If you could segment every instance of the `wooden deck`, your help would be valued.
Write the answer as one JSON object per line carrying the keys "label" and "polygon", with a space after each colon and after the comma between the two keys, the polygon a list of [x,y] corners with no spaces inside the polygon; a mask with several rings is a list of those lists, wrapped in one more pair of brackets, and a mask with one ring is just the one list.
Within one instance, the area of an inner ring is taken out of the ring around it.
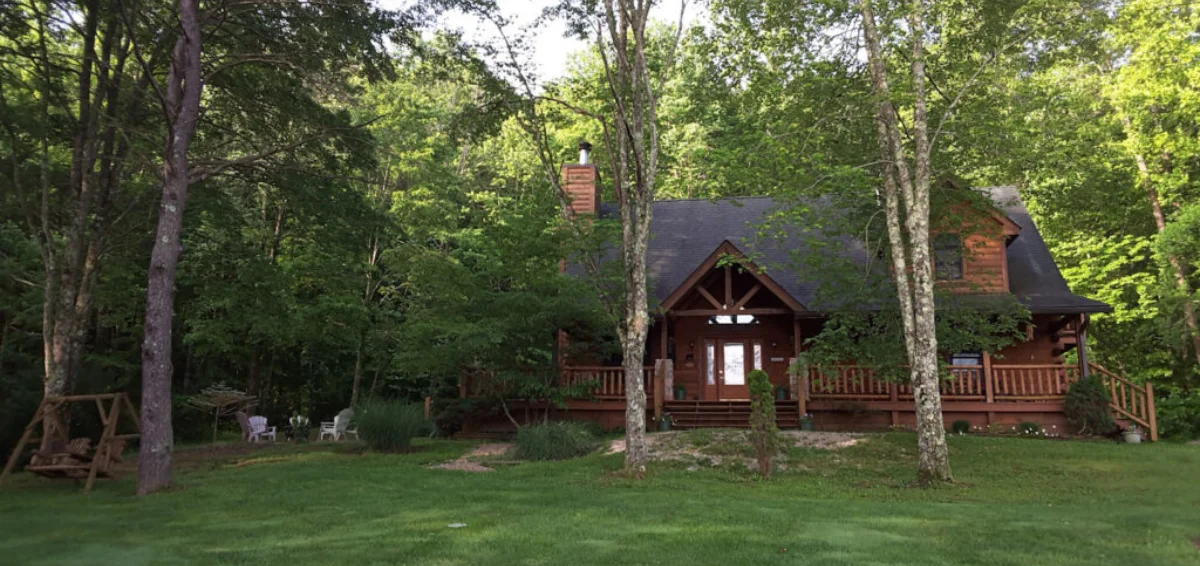
{"label": "wooden deck", "polygon": [[[950,379],[944,380],[940,389],[946,421],[965,420],[979,426],[1015,424],[1025,420],[1040,422],[1045,426],[1065,426],[1064,401],[1068,388],[1084,374],[1082,366],[1059,364],[986,364],[977,366],[953,366]],[[884,428],[890,426],[909,426],[913,420],[913,395],[911,385],[881,379],[872,368],[848,365],[824,369],[811,368],[799,375],[788,376],[790,399],[777,403],[780,426],[796,426],[800,415],[811,414],[818,424],[830,428]],[[673,369],[671,360],[662,360],[642,370],[649,409],[655,417],[667,411],[681,427],[722,426],[743,426],[748,423],[749,403],[743,400],[690,399],[677,401],[670,398]],[[1139,385],[1097,364],[1088,364],[1088,371],[1101,377],[1109,389],[1114,417],[1127,424],[1136,424],[1146,430],[1151,440],[1159,438],[1150,384]],[[594,384],[590,400],[571,404],[573,409],[598,411],[623,409],[625,374],[621,367],[595,366],[569,366],[563,369],[564,384]]]}

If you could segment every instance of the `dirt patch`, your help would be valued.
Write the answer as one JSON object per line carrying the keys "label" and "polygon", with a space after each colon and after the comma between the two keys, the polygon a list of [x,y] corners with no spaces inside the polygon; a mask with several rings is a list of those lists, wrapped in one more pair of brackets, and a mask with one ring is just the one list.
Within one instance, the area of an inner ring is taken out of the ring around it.
{"label": "dirt patch", "polygon": [[429,466],[433,469],[451,470],[478,473],[495,471],[493,469],[475,462],[460,458],[440,464]]}
{"label": "dirt patch", "polygon": [[486,443],[477,446],[470,452],[463,457],[466,458],[475,458],[493,456],[501,456],[507,454],[512,448],[512,443]]}
{"label": "dirt patch", "polygon": [[476,460],[482,458],[494,458],[507,454],[512,447],[511,443],[486,443],[477,446],[472,450],[463,456],[454,460],[431,466],[431,469],[453,470],[478,473],[495,471]]}
{"label": "dirt patch", "polygon": [[[743,465],[754,469],[757,465],[748,431],[699,429],[691,431],[677,431],[651,434],[646,437],[649,458],[654,461],[671,461],[691,463],[697,465],[719,466],[728,464]],[[843,433],[807,431],[782,431],[781,435],[788,446],[833,450],[849,447],[866,440],[862,435]],[[608,454],[623,453],[626,448],[625,439],[618,439],[609,443]],[[779,459],[781,468],[787,468],[786,457],[782,455]],[[804,469],[803,465],[792,465],[796,469]]]}
{"label": "dirt patch", "polygon": [[780,433],[795,447],[805,447],[832,450],[847,448],[865,440],[861,435],[847,433],[807,431],[784,431]]}

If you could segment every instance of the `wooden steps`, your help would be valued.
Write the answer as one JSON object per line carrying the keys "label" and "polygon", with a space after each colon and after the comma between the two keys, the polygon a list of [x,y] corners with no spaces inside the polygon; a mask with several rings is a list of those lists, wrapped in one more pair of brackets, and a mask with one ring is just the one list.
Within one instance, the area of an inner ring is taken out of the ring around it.
{"label": "wooden steps", "polygon": [[[746,400],[700,401],[692,400],[690,401],[668,401],[664,403],[664,411],[672,415],[675,427],[684,429],[701,428],[748,428],[750,423],[750,402]],[[799,426],[799,418],[798,407],[794,401],[776,404],[776,423],[781,428],[791,428]]]}

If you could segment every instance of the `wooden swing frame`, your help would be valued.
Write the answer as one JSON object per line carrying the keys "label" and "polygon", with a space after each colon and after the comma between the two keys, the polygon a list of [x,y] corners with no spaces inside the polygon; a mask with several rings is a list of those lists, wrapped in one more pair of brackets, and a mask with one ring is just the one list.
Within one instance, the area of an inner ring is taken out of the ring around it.
{"label": "wooden swing frame", "polygon": [[[25,465],[25,470],[48,477],[81,479],[86,470],[85,493],[90,492],[98,476],[110,476],[110,466],[118,459],[126,441],[139,438],[141,431],[139,414],[126,393],[107,393],[50,397],[42,400],[13,451],[0,477],[0,486],[9,477],[24,449],[30,442],[40,442],[43,452],[55,446],[68,446],[71,442],[68,425],[63,419],[61,409],[68,404],[78,402],[94,402],[104,427],[103,434],[91,455],[67,451],[48,454],[34,452],[38,456],[51,462]],[[117,434],[117,425],[123,413],[127,413],[138,433]],[[40,423],[42,436],[34,437]],[[57,463],[53,460],[75,460],[67,463]],[[106,409],[105,400],[110,402]]]}

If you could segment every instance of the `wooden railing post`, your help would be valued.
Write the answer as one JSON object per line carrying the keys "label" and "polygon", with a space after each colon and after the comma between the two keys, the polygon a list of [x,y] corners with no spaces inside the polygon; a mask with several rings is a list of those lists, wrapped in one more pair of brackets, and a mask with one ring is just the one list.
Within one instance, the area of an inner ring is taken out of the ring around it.
{"label": "wooden railing post", "polygon": [[[887,383],[889,394],[889,400],[894,403],[899,403],[899,386],[896,382],[890,381]],[[900,412],[893,407],[893,409],[890,413],[891,421],[891,426],[896,427],[900,427]]]}
{"label": "wooden railing post", "polygon": [[656,423],[662,416],[665,393],[664,381],[665,377],[666,369],[671,360],[661,359],[656,361],[653,373],[654,416]]}
{"label": "wooden railing post", "polygon": [[994,380],[993,371],[990,354],[989,352],[984,352],[982,358],[984,378],[985,400],[989,404],[994,402]]}
{"label": "wooden railing post", "polygon": [[1146,404],[1148,412],[1147,417],[1149,424],[1149,432],[1151,441],[1157,442],[1158,438],[1157,423],[1153,390],[1150,382],[1144,383],[1146,399]]}

